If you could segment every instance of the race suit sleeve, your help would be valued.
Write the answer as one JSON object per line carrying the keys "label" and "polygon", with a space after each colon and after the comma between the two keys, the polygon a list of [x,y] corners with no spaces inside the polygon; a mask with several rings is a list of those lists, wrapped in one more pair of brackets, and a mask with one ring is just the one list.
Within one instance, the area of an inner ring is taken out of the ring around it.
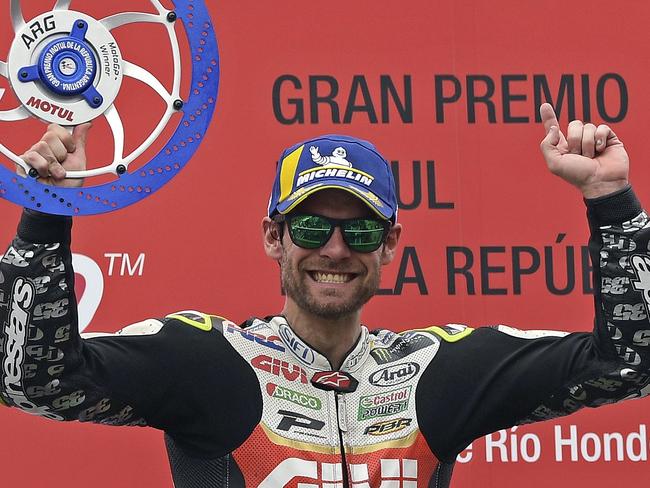
{"label": "race suit sleeve", "polygon": [[[0,398],[2,403],[48,419],[89,421],[110,425],[147,425],[164,430],[187,452],[198,457],[218,457],[233,450],[247,437],[261,416],[261,400],[254,373],[223,337],[221,328],[223,319],[205,315],[203,326],[192,326],[193,321],[176,319],[150,320],[126,328],[121,332],[85,339],[79,336],[70,243],[72,220],[66,217],[51,216],[26,210],[19,225],[18,234],[2,259],[0,266],[1,381]],[[232,422],[234,415],[240,421]]]}
{"label": "race suit sleeve", "polygon": [[589,247],[594,271],[595,323],[593,333],[556,333],[548,331],[522,331],[503,326],[478,328],[457,338],[441,333],[441,349],[425,371],[416,396],[418,420],[431,449],[444,461],[450,463],[473,440],[488,433],[514,425],[545,420],[570,414],[584,407],[595,407],[630,398],[637,398],[650,394],[650,325],[647,317],[650,300],[650,258],[648,254],[650,223],[630,187],[614,194],[586,202],[591,232]]}

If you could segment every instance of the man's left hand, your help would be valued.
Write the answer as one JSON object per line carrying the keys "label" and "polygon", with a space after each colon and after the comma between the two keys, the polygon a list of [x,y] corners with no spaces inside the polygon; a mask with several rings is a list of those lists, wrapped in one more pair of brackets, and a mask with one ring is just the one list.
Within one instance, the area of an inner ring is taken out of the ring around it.
{"label": "man's left hand", "polygon": [[551,172],[580,189],[585,198],[595,198],[612,193],[625,187],[628,183],[629,159],[623,144],[608,125],[585,124],[577,119],[569,123],[566,139],[559,128],[559,124],[552,106],[545,102],[540,108],[540,113],[546,134],[540,146],[548,167]]}

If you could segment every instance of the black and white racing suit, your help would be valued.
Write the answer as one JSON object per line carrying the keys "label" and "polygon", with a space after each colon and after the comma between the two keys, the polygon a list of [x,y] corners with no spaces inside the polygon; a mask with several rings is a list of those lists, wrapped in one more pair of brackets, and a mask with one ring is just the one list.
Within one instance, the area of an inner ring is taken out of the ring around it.
{"label": "black and white racing suit", "polygon": [[120,332],[82,339],[78,333],[70,244],[71,219],[24,212],[16,238],[2,259],[0,282],[2,336],[1,398],[4,403],[50,419],[90,421],[110,425],[148,425],[164,431],[176,487],[388,488],[447,487],[456,455],[479,436],[510,426],[569,414],[587,405],[592,407],[649,394],[650,334],[648,311],[650,296],[649,222],[630,188],[587,203],[592,231],[590,246],[596,280],[594,333],[525,332],[502,326],[473,329],[455,324],[397,333],[364,328],[339,371],[332,371],[327,359],[296,336],[283,316],[250,319],[241,327],[219,316],[186,311],[124,327]]}

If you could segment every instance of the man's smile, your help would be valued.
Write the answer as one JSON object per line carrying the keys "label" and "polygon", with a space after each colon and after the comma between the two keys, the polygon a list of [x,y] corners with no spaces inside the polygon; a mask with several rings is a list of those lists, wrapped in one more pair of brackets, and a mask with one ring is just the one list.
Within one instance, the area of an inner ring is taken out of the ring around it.
{"label": "man's smile", "polygon": [[353,279],[358,275],[351,273],[328,272],[316,271],[308,271],[309,276],[315,281],[319,283],[334,284],[347,283]]}

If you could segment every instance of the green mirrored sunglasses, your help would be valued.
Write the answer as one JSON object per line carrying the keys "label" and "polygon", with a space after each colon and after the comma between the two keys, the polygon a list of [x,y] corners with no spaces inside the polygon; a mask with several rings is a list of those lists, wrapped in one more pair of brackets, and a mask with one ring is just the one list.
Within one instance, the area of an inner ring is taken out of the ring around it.
{"label": "green mirrored sunglasses", "polygon": [[350,249],[356,252],[369,253],[378,249],[383,243],[390,228],[390,221],[371,218],[336,219],[319,215],[305,214],[289,214],[275,219],[279,222],[286,222],[290,237],[293,243],[299,247],[307,249],[314,249],[324,246],[332,236],[336,227],[340,227],[344,240]]}

